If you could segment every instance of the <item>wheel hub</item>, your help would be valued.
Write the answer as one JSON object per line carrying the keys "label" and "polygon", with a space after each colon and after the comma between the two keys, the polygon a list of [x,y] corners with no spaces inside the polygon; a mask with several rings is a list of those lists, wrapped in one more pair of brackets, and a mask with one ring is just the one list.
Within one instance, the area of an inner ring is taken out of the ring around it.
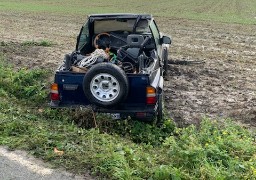
{"label": "wheel hub", "polygon": [[100,85],[103,90],[108,91],[109,89],[109,82],[107,81],[103,81]]}
{"label": "wheel hub", "polygon": [[99,100],[105,102],[109,102],[114,100],[118,95],[120,91],[120,85],[116,78],[110,74],[106,73],[100,73],[92,78],[90,85],[90,89],[94,97]]}

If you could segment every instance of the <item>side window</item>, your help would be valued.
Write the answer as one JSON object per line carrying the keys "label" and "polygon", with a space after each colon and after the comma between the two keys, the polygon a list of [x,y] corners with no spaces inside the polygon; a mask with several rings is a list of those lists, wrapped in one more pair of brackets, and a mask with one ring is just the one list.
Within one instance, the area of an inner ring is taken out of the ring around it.
{"label": "side window", "polygon": [[150,33],[149,22],[148,20],[144,19],[142,20],[140,20],[137,25],[136,30],[137,33]]}
{"label": "side window", "polygon": [[89,39],[89,35],[88,22],[82,27],[80,34],[78,42],[78,50],[80,50],[88,43]]}
{"label": "side window", "polygon": [[150,28],[154,37],[155,42],[157,49],[159,55],[161,50],[160,41],[160,36],[159,31],[156,24],[154,20],[153,20],[150,25]]}

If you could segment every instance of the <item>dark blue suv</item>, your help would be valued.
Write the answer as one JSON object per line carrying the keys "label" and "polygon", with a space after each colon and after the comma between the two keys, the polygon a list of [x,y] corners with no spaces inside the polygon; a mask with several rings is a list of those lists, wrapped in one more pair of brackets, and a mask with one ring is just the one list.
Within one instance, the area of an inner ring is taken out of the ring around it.
{"label": "dark blue suv", "polygon": [[171,42],[170,38],[161,34],[152,16],[148,14],[95,14],[89,16],[86,22],[82,27],[77,39],[76,49],[70,54],[65,55],[64,62],[57,70],[55,74],[55,80],[51,87],[51,107],[63,107],[92,106],[94,111],[115,114],[116,117],[125,118],[129,116],[133,118],[151,120],[156,119],[161,122],[163,114],[163,90],[164,76],[167,72],[168,60],[168,49]]}

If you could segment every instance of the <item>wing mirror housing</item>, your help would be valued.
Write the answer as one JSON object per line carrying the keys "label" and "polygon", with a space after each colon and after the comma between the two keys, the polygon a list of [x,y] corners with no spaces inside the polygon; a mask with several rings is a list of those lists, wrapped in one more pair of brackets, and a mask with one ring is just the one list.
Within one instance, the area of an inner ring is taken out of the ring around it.
{"label": "wing mirror housing", "polygon": [[171,38],[167,36],[163,36],[161,39],[161,44],[171,44]]}

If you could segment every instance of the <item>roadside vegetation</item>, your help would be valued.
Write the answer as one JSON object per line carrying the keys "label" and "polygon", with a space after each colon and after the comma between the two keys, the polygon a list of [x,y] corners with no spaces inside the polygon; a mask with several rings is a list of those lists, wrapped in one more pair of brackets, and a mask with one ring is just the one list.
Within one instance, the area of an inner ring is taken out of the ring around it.
{"label": "roadside vegetation", "polygon": [[[0,145],[7,146],[11,149],[20,149],[25,150],[37,157],[49,162],[56,167],[62,167],[72,172],[82,173],[88,168],[93,175],[113,179],[236,179],[256,179],[256,146],[255,137],[251,132],[229,120],[216,120],[204,119],[198,127],[192,126],[181,128],[176,127],[171,119],[166,119],[161,127],[157,127],[151,124],[131,120],[115,121],[104,115],[97,115],[94,119],[94,114],[88,109],[74,110],[53,110],[47,107],[49,83],[45,81],[50,74],[43,70],[15,70],[4,61],[2,56],[0,62]],[[56,147],[59,152],[53,151]]]}

